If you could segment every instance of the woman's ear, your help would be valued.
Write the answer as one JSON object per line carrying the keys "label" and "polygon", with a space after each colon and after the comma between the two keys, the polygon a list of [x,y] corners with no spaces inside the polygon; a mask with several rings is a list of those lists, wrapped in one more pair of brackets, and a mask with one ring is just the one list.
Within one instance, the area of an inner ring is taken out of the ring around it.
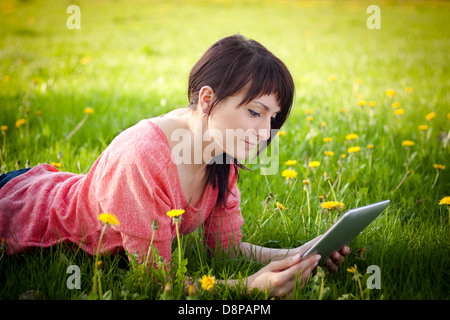
{"label": "woman's ear", "polygon": [[214,92],[212,88],[209,86],[203,86],[199,92],[198,105],[202,110],[202,114],[206,113],[210,109],[210,105],[213,100],[214,96]]}

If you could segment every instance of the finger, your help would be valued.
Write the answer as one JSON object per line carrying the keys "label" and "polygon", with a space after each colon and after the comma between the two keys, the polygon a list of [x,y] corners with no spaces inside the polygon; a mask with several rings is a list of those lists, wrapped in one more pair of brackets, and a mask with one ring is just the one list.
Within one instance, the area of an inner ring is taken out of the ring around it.
{"label": "finger", "polygon": [[300,263],[296,264],[289,268],[279,273],[280,280],[285,282],[295,278],[296,274],[301,274],[302,278],[304,275],[307,279],[307,277],[312,270],[317,266],[320,259],[321,259],[321,255],[316,254],[303,260]]}
{"label": "finger", "polygon": [[326,260],[326,264],[331,271],[333,272],[337,272],[339,269],[337,265],[335,264],[331,258],[329,258]]}
{"label": "finger", "polygon": [[344,261],[344,257],[337,251],[332,254],[332,259],[336,262],[337,262],[338,265],[341,265]]}
{"label": "finger", "polygon": [[291,256],[281,260],[275,261],[270,262],[267,266],[273,271],[281,271],[287,269],[296,264],[301,260],[301,258],[300,254],[296,254],[298,255]]}
{"label": "finger", "polygon": [[340,253],[344,255],[348,255],[350,252],[351,251],[349,247],[348,246],[344,246],[340,251]]}

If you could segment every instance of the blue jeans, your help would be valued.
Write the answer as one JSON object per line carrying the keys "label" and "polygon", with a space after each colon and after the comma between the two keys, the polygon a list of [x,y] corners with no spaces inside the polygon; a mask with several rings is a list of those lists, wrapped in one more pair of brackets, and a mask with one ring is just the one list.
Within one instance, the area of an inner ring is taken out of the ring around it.
{"label": "blue jeans", "polygon": [[0,188],[1,188],[8,182],[14,178],[26,172],[32,168],[24,168],[22,169],[16,170],[9,172],[0,175]]}

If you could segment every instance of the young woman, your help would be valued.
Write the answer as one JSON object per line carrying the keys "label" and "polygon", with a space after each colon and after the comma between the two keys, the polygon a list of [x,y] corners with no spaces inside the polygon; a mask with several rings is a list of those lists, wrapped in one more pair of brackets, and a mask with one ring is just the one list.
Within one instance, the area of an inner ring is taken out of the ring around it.
{"label": "young woman", "polygon": [[[284,295],[293,289],[295,276],[300,273],[302,283],[315,267],[320,258],[317,254],[301,260],[301,255],[316,239],[298,248],[290,249],[273,249],[242,242],[240,229],[244,222],[240,209],[240,194],[236,184],[241,161],[249,157],[252,151],[261,151],[271,140],[286,120],[293,104],[294,88],[292,77],[284,64],[261,44],[237,34],[220,40],[211,46],[195,65],[190,74],[188,88],[189,105],[155,118],[144,120],[119,134],[100,156],[86,175],[61,172],[45,163],[26,170],[11,172],[0,177],[0,237],[5,239],[9,253],[19,252],[29,247],[47,247],[62,241],[75,243],[92,254],[97,247],[102,225],[97,218],[100,213],[109,212],[116,216],[120,224],[107,229],[101,244],[104,251],[122,249],[137,253],[140,260],[147,253],[152,235],[152,223],[156,220],[159,226],[152,242],[162,257],[169,262],[171,254],[171,242],[176,236],[175,226],[167,212],[173,209],[182,209],[186,211],[181,217],[181,234],[187,234],[202,226],[205,231],[205,242],[213,250],[219,247],[226,251],[238,251],[247,256],[268,264],[256,273],[247,278],[248,288],[268,289],[274,296]],[[326,263],[335,271],[349,250],[345,246],[340,252],[336,252]]]}

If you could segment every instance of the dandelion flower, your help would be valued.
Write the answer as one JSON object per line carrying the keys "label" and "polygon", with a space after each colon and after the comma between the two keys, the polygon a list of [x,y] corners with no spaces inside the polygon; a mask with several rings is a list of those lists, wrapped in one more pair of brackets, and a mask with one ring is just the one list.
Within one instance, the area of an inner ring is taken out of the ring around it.
{"label": "dandelion flower", "polygon": [[436,115],[435,112],[432,112],[430,113],[425,116],[426,120],[428,120],[428,121],[434,118],[435,118]]}
{"label": "dandelion flower", "polygon": [[406,87],[405,89],[406,93],[411,93],[413,89],[410,87]]}
{"label": "dandelion flower", "polygon": [[361,150],[362,149],[358,146],[356,146],[348,148],[348,153],[355,153]]}
{"label": "dandelion flower", "polygon": [[286,135],[286,132],[282,130],[279,130],[277,134],[277,135],[282,136]]}
{"label": "dandelion flower", "polygon": [[346,269],[346,271],[347,271],[353,274],[357,271],[357,265],[355,264],[354,266]]}
{"label": "dandelion flower", "polygon": [[118,220],[115,216],[114,214],[110,213],[101,213],[100,215],[99,213],[98,219],[106,225],[110,225],[111,224],[118,226],[119,225],[119,221]]}
{"label": "dandelion flower", "polygon": [[201,280],[200,279],[202,289],[210,291],[213,288],[215,280],[215,277],[213,276],[208,275],[204,275]]}
{"label": "dandelion flower", "polygon": [[341,154],[341,158],[344,159],[346,156],[346,154]]}
{"label": "dandelion flower", "polygon": [[297,173],[296,171],[291,169],[287,169],[282,172],[282,176],[285,177],[286,177],[287,181],[289,179],[295,178],[297,177]]}
{"label": "dandelion flower", "polygon": [[334,139],[330,137],[325,137],[324,139],[323,137],[323,142],[328,143],[326,142],[330,142]]}
{"label": "dandelion flower", "polygon": [[405,140],[403,141],[402,142],[402,146],[404,146],[408,147],[416,145],[415,144],[415,142],[410,140]]}
{"label": "dandelion flower", "polygon": [[284,163],[289,166],[293,166],[293,165],[297,164],[297,161],[295,160],[289,160]]}
{"label": "dandelion flower", "polygon": [[369,104],[370,107],[375,107],[376,106],[376,102],[374,101],[370,101]]}
{"label": "dandelion flower", "polygon": [[174,209],[168,212],[167,213],[167,214],[170,218],[177,217],[181,215],[186,211],[182,209]]}
{"label": "dandelion flower", "polygon": [[342,108],[339,110],[340,113],[345,114],[346,112],[346,110]]}
{"label": "dandelion flower", "polygon": [[277,207],[281,209],[281,210],[285,210],[286,209],[284,205],[279,202],[276,202]]}
{"label": "dandelion flower", "polygon": [[53,162],[52,162],[49,164],[55,167],[60,168],[62,166],[61,163]]}
{"label": "dandelion flower", "polygon": [[309,163],[309,167],[314,168],[314,167],[318,167],[320,164],[320,162],[318,161],[313,161]]}
{"label": "dandelion flower", "polygon": [[324,127],[322,128],[326,127],[327,123],[326,122],[322,122],[321,127]]}
{"label": "dandelion flower", "polygon": [[429,126],[427,125],[419,125],[419,130],[424,131],[428,130],[429,128]]}
{"label": "dandelion flower", "polygon": [[375,147],[371,144],[370,144],[366,147],[369,149],[373,149]]}
{"label": "dandelion flower", "polygon": [[386,96],[391,97],[395,96],[395,90],[393,89],[389,89],[387,90],[386,91]]}
{"label": "dandelion flower", "polygon": [[394,113],[396,114],[394,115],[403,115],[404,113],[404,109],[396,109]]}
{"label": "dandelion flower", "polygon": [[86,109],[84,110],[86,114],[90,114],[94,113],[94,112],[93,108],[87,107],[88,108],[84,108]]}
{"label": "dandelion flower", "polygon": [[92,61],[92,57],[90,56],[86,56],[80,59],[80,63],[81,65],[85,65],[91,62]]}
{"label": "dandelion flower", "polygon": [[315,112],[311,109],[306,109],[305,112],[305,114],[312,114]]}
{"label": "dandelion flower", "polygon": [[308,123],[309,121],[310,123],[313,119],[313,117],[309,116],[307,118]]}
{"label": "dandelion flower", "polygon": [[324,153],[326,154],[324,155],[331,156],[329,157],[334,156],[334,152],[330,151],[325,151]]}
{"label": "dandelion flower", "polygon": [[399,102],[395,102],[392,104],[392,108],[396,109],[400,107],[400,103]]}
{"label": "dandelion flower", "polygon": [[22,118],[22,119],[17,120],[15,124],[16,128],[20,128],[22,125],[26,123],[26,120]]}
{"label": "dandelion flower", "polygon": [[356,134],[352,133],[347,135],[346,136],[346,140],[354,140],[358,138],[358,135]]}
{"label": "dandelion flower", "polygon": [[366,100],[359,100],[358,103],[359,106],[365,106],[367,104]]}
{"label": "dandelion flower", "polygon": [[306,179],[302,181],[305,186],[308,186],[310,184],[310,180],[308,179]]}
{"label": "dandelion flower", "polygon": [[338,211],[342,210],[345,206],[342,202],[330,201],[326,202],[322,202],[321,204],[321,207],[330,211]]}
{"label": "dandelion flower", "polygon": [[445,165],[437,164],[433,164],[433,167],[437,170],[444,170],[446,169]]}
{"label": "dandelion flower", "polygon": [[3,132],[7,131],[8,127],[6,125],[2,125],[4,126],[1,126],[1,131]]}
{"label": "dandelion flower", "polygon": [[450,206],[450,196],[448,196],[444,197],[444,198],[440,200],[439,205],[443,205]]}

